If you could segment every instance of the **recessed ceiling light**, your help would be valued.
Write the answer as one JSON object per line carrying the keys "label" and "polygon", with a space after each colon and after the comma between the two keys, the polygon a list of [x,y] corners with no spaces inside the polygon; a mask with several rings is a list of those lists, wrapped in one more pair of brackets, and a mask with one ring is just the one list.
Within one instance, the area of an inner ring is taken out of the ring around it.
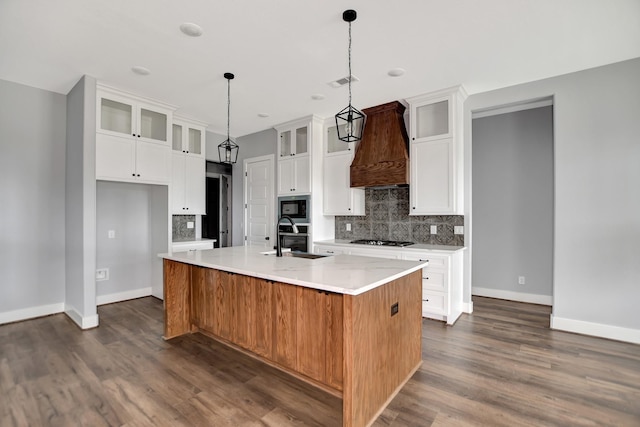
{"label": "recessed ceiling light", "polygon": [[270,117],[269,116],[269,114],[267,113],[258,113],[258,116],[262,118]]}
{"label": "recessed ceiling light", "polygon": [[318,94],[314,94],[310,97],[314,100],[321,100],[325,99],[325,95],[320,93],[316,93]]}
{"label": "recessed ceiling light", "polygon": [[405,72],[406,71],[402,68],[394,68],[388,71],[388,75],[392,77],[397,77],[402,76]]}
{"label": "recessed ceiling light", "polygon": [[198,25],[194,23],[184,23],[180,25],[180,30],[186,35],[192,37],[197,37],[202,36],[203,32],[202,28]]}
{"label": "recessed ceiling light", "polygon": [[131,69],[134,73],[139,75],[143,75],[145,76],[150,74],[150,70],[148,68],[140,66],[133,66]]}

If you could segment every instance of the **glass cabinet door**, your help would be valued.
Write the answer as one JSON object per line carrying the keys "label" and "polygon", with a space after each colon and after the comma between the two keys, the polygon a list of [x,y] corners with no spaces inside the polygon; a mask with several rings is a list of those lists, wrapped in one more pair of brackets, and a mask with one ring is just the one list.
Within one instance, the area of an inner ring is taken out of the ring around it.
{"label": "glass cabinet door", "polygon": [[133,135],[133,109],[132,105],[123,103],[105,98],[101,98],[100,113],[100,129],[129,135]]}
{"label": "glass cabinet door", "polygon": [[283,157],[289,156],[292,154],[291,145],[291,131],[285,131],[281,133],[280,138],[280,156]]}
{"label": "glass cabinet door", "polygon": [[159,141],[167,142],[167,115],[165,114],[143,108],[140,108],[140,135],[141,137]]}
{"label": "glass cabinet door", "polygon": [[326,153],[330,153],[346,151],[350,150],[349,143],[338,139],[337,126],[332,126],[327,129],[327,138]]}
{"label": "glass cabinet door", "polygon": [[296,129],[296,139],[295,141],[296,145],[296,149],[295,154],[304,154],[308,152],[308,135],[307,126]]}
{"label": "glass cabinet door", "polygon": [[172,127],[172,149],[175,151],[181,151],[183,150],[182,145],[182,126],[178,124],[173,124]]}
{"label": "glass cabinet door", "polygon": [[415,118],[416,122],[416,138],[427,138],[442,135],[446,135],[450,133],[449,121],[449,101],[447,100],[423,105],[416,108],[416,114]]}
{"label": "glass cabinet door", "polygon": [[188,139],[189,145],[188,149],[189,153],[198,154],[202,154],[201,141],[201,136],[202,138],[201,131],[198,129],[188,128]]}

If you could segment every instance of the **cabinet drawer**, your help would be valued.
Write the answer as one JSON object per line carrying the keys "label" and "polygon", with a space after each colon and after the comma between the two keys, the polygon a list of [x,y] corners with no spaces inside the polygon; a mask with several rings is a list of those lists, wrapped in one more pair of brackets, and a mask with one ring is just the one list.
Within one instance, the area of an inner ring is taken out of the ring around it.
{"label": "cabinet drawer", "polygon": [[435,271],[428,268],[422,269],[423,287],[425,289],[429,289],[443,292],[447,292],[448,288],[447,281],[447,276],[446,272],[442,271]]}
{"label": "cabinet drawer", "polygon": [[443,315],[447,315],[447,295],[445,294],[426,292],[423,291],[423,295],[422,308],[423,313],[429,313]]}
{"label": "cabinet drawer", "polygon": [[448,257],[421,253],[412,254],[408,254],[404,253],[402,257],[403,259],[415,261],[422,261],[427,260],[429,263],[428,267],[424,267],[427,268],[446,269],[448,266]]}

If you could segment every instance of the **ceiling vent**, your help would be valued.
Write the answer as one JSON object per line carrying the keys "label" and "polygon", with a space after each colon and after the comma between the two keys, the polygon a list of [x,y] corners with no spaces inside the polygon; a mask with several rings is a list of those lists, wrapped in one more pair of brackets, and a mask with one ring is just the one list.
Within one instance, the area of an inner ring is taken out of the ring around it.
{"label": "ceiling vent", "polygon": [[[339,79],[335,81],[329,82],[328,85],[334,88],[338,88],[343,86],[349,83],[349,76],[345,76],[345,77]],[[357,77],[352,74],[351,75],[351,82],[353,83],[359,81]]]}

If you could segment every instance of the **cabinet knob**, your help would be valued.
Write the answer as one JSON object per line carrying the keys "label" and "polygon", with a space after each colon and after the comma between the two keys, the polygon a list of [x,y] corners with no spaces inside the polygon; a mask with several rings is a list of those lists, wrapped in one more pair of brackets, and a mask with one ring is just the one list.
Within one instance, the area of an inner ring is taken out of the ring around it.
{"label": "cabinet knob", "polygon": [[135,173],[131,173],[133,174],[131,175],[135,177]]}
{"label": "cabinet knob", "polygon": [[135,137],[137,135],[135,133],[131,135]]}
{"label": "cabinet knob", "polygon": [[140,177],[140,174],[137,174],[137,177]]}
{"label": "cabinet knob", "polygon": [[137,137],[140,138],[142,136],[138,134]]}
{"label": "cabinet knob", "polygon": [[412,209],[416,210],[414,209],[416,209],[415,205]]}
{"label": "cabinet knob", "polygon": [[415,140],[415,137],[412,137],[412,140]]}

